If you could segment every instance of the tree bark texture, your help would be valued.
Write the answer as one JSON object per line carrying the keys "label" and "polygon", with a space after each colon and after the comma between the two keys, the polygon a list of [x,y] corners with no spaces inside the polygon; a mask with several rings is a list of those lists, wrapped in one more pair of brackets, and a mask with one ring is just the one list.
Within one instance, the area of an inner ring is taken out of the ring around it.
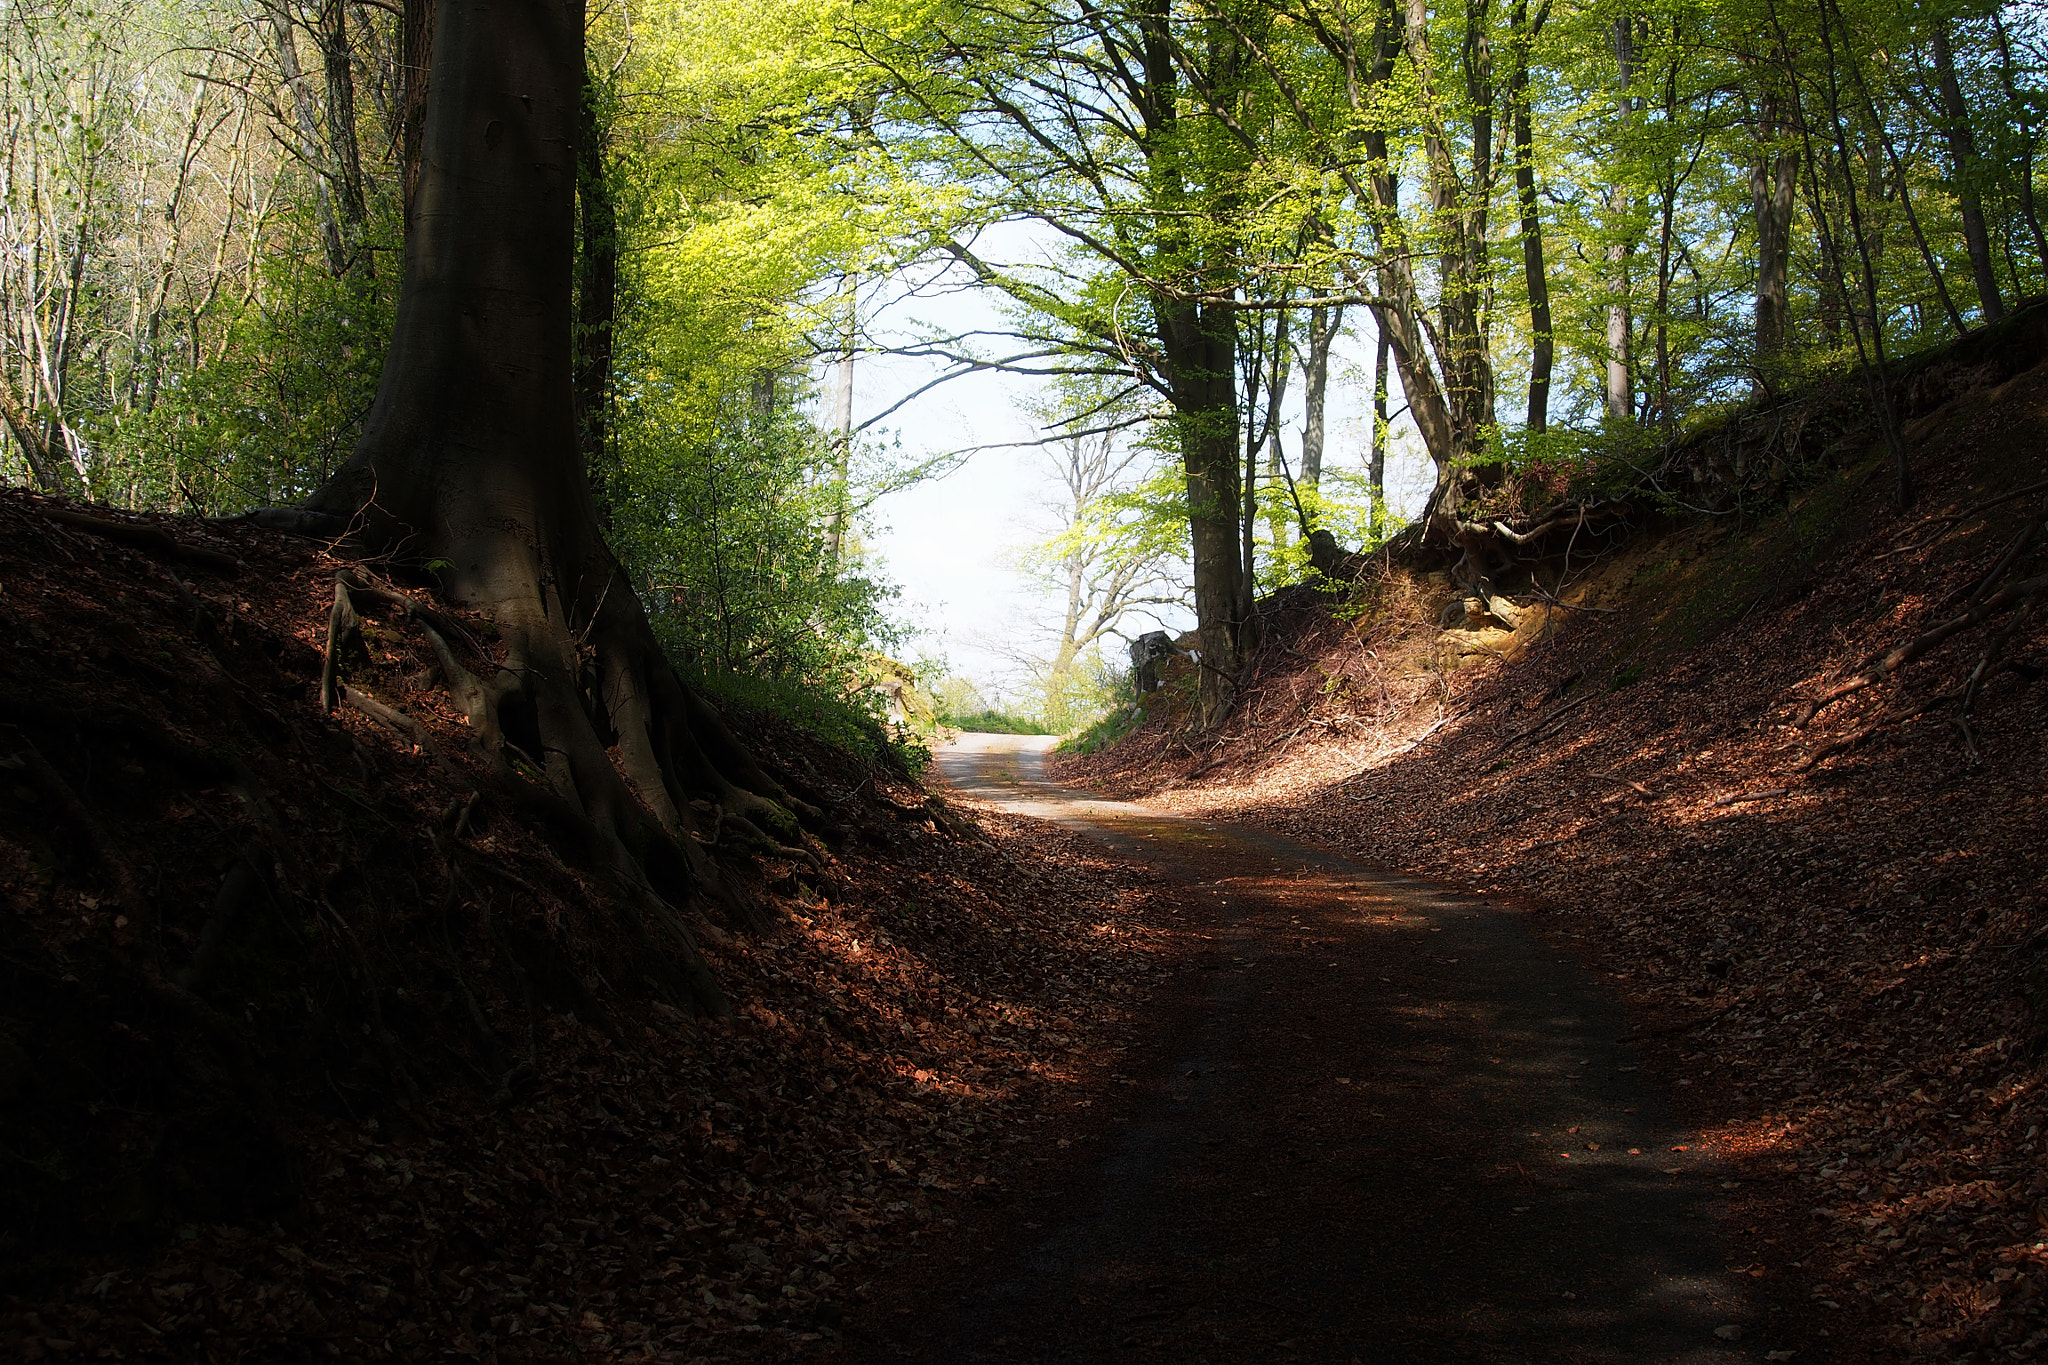
{"label": "tree bark texture", "polygon": [[[1607,247],[1606,258],[1611,270],[1606,285],[1610,298],[1606,312],[1606,370],[1605,399],[1608,416],[1618,422],[1631,420],[1635,412],[1631,350],[1632,320],[1628,295],[1631,246],[1625,221],[1629,211],[1627,193],[1618,178],[1608,191],[1608,207],[1619,236]],[[1634,19],[1627,16],[1613,21],[1612,35],[1617,71],[1619,121],[1625,124],[1631,120],[1637,103],[1631,92],[1635,67]]]}
{"label": "tree bark texture", "polygon": [[400,72],[399,90],[400,154],[405,227],[409,236],[413,220],[413,203],[420,175],[431,71],[435,0],[403,0],[399,54]]}
{"label": "tree bark texture", "polygon": [[1199,652],[1198,706],[1204,726],[1219,722],[1235,696],[1242,641],[1243,556],[1240,542],[1240,484],[1236,360],[1236,318],[1228,306],[1161,299],[1156,306],[1161,347],[1169,371],[1185,475]]}
{"label": "tree bark texture", "polygon": [[577,144],[577,192],[580,238],[577,266],[574,398],[579,447],[589,477],[600,525],[607,530],[612,526],[614,461],[608,442],[619,258],[618,222],[607,173],[605,125],[600,113],[601,93],[586,75],[579,102],[579,128]]}
{"label": "tree bark texture", "polygon": [[1938,19],[1932,25],[1931,44],[1940,101],[1946,122],[1943,130],[1950,154],[1952,176],[1967,249],[1984,319],[1988,323],[2001,319],[2005,311],[1998,284],[1980,195],[1976,182],[1978,157],[1969,116],[1955,68],[1946,22]]}
{"label": "tree bark texture", "polygon": [[[499,790],[585,836],[587,851],[683,962],[700,1008],[725,1008],[673,906],[704,892],[733,897],[695,838],[694,795],[719,806],[719,825],[806,859],[793,811],[813,813],[782,791],[665,662],[631,586],[603,541],[579,449],[575,417],[572,313],[579,106],[584,83],[582,6],[574,0],[438,0],[421,169],[393,340],[375,403],[354,456],[312,500],[311,510],[352,518],[357,542],[438,577],[444,595],[490,616],[505,646],[502,664],[477,673],[438,635],[437,649],[452,697],[468,714],[478,756],[495,767]],[[510,759],[522,756],[545,784],[521,776]]]}
{"label": "tree bark texture", "polygon": [[1546,0],[1531,20],[1525,0],[1516,0],[1511,16],[1514,53],[1508,92],[1514,149],[1514,173],[1532,341],[1526,422],[1530,432],[1545,432],[1554,356],[1551,310],[1534,162],[1531,99],[1529,88],[1530,49],[1541,32],[1550,10]]}
{"label": "tree bark texture", "polygon": [[1755,345],[1760,361],[1782,350],[1787,335],[1790,247],[1798,168],[1797,152],[1782,144],[1788,132],[1785,113],[1775,93],[1766,93],[1759,103],[1754,132],[1759,147],[1750,165],[1750,186],[1756,238]]}
{"label": "tree bark texture", "polygon": [[1308,346],[1304,364],[1305,416],[1302,452],[1302,482],[1311,487],[1319,486],[1326,439],[1327,392],[1329,359],[1334,340],[1342,325],[1343,306],[1317,304],[1310,308]]}

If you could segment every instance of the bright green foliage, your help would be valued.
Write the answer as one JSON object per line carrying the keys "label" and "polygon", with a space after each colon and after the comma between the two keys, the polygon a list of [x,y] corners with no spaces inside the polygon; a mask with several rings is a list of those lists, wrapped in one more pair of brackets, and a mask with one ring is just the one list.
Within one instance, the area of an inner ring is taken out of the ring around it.
{"label": "bright green foliage", "polygon": [[375,395],[396,304],[399,228],[393,220],[384,235],[391,246],[374,257],[378,272],[334,278],[311,246],[311,231],[300,234],[308,249],[259,259],[260,286],[232,317],[223,317],[214,359],[185,374],[172,376],[150,411],[97,414],[84,428],[104,457],[92,470],[91,489],[98,496],[149,505],[186,505],[213,513],[302,501],[348,458]]}
{"label": "bright green foliage", "polygon": [[884,610],[892,596],[851,544],[834,559],[828,529],[840,508],[864,504],[866,487],[898,472],[891,450],[863,443],[849,461],[854,487],[842,488],[829,439],[805,414],[813,336],[831,326],[832,277],[868,265],[885,246],[892,205],[870,194],[858,139],[847,135],[864,90],[829,42],[832,6],[745,7],[716,0],[672,0],[651,10],[605,16],[593,35],[593,64],[611,70],[606,172],[620,231],[619,311],[607,467],[614,546],[631,569],[662,641],[688,667],[818,687],[832,695],[856,691],[866,655],[895,641]]}
{"label": "bright green foliage", "polygon": [[1032,718],[987,709],[957,714],[948,712],[941,717],[943,723],[949,727],[972,733],[1035,735],[1051,735],[1059,732]]}
{"label": "bright green foliage", "polygon": [[762,415],[729,394],[711,413],[708,431],[697,425],[704,415],[692,394],[675,397],[650,387],[630,394],[623,474],[628,493],[616,504],[613,545],[635,570],[643,602],[672,657],[695,667],[786,680],[852,677],[869,645],[889,635],[882,609],[890,593],[856,566],[833,565],[825,552],[825,530],[835,490],[816,476],[825,449],[817,430],[786,405]]}
{"label": "bright green foliage", "polygon": [[[1378,498],[1329,459],[1320,484],[1286,478],[1310,308],[1390,341],[1398,407],[1439,471],[1426,534],[1448,538],[1553,499],[1625,492],[1686,430],[1829,369],[1857,368],[1889,444],[1885,376],[1897,356],[1986,323],[2048,286],[2036,167],[2048,121],[2048,32],[2035,8],[1989,0],[1904,6],[1867,0],[1022,0],[994,8],[942,0],[657,0],[591,14],[592,84],[604,189],[617,256],[612,358],[594,471],[615,538],[669,645],[691,668],[742,671],[844,697],[886,631],[887,593],[859,552],[861,508],[917,473],[883,442],[841,451],[811,416],[815,362],[845,346],[845,285],[940,261],[1008,301],[1007,336],[932,339],[925,353],[1059,381],[1149,454],[1036,555],[1037,569],[1189,563],[1212,646],[1254,629],[1254,596],[1311,575],[1303,522],[1368,547],[1391,531]],[[125,503],[222,512],[303,497],[350,449],[377,382],[401,264],[404,89],[396,8],[286,0],[245,11],[180,0],[8,0],[0,28],[0,451],[0,477]],[[1069,629],[1044,674],[1047,717],[1090,689],[1081,660],[1106,634]],[[1033,221],[1050,247],[1000,259],[988,227]]]}

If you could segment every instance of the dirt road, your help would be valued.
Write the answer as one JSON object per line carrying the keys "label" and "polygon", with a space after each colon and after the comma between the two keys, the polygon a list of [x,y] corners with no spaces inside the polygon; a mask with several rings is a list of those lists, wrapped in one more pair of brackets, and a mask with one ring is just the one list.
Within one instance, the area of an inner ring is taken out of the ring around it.
{"label": "dirt road", "polygon": [[848,1354],[859,1359],[947,1362],[1109,1360],[1411,1362],[1704,1362],[1770,1358],[1773,1316],[1726,1273],[1711,1220],[1727,1176],[1696,1155],[1658,1088],[1636,1068],[1621,1011],[1586,971],[1558,959],[1510,912],[1348,863],[1259,832],[1084,797],[1043,778],[1043,740],[969,735],[938,756],[943,778],[962,794],[1084,832],[1152,871],[1169,890],[1180,957],[1172,984],[1157,993],[1150,1041],[1089,1104],[1069,1146],[1018,1160],[1008,1199],[976,1216],[940,1245],[911,1253],[880,1283],[881,1305],[849,1325]]}

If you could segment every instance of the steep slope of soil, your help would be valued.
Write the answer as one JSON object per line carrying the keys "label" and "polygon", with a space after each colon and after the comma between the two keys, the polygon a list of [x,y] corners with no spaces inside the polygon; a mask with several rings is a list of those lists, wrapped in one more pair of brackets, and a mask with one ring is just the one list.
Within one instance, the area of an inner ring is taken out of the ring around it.
{"label": "steep slope of soil", "polygon": [[[1221,732],[1199,736],[1178,725],[1172,693],[1146,704],[1153,717],[1113,750],[1056,764],[1057,776],[1182,812],[1229,816],[1383,865],[1535,906],[1554,941],[1608,972],[1638,1012],[1637,1032],[1726,1156],[1747,1166],[1751,1202],[1730,1217],[1747,1273],[1796,1285],[1834,1316],[1831,1359],[2034,1359],[2048,1346],[2048,1169],[2042,1059],[2048,1040],[2048,742],[2048,612],[2022,618],[1987,676],[1966,728],[1954,722],[1958,692],[2009,615],[1968,630],[1798,728],[1799,710],[1888,648],[1955,614],[2040,506],[2041,494],[1981,505],[2048,478],[2048,369],[2003,367],[1914,420],[1908,431],[1922,503],[1903,519],[1887,510],[1884,466],[1876,453],[1767,516],[1731,515],[1618,545],[1553,588],[1568,605],[1515,660],[1437,672],[1448,586],[1388,566],[1339,611],[1302,595],[1276,605],[1254,685]],[[2013,574],[2042,572],[2042,547],[2027,545]]]}
{"label": "steep slope of soil", "polygon": [[373,622],[349,683],[371,707],[320,711],[321,649],[337,564],[313,544],[249,530],[83,509],[9,492],[0,501],[0,1038],[0,1355],[10,1359],[301,1360],[766,1358],[826,1348],[879,1246],[945,1224],[1072,1076],[1113,1046],[1151,975],[1145,889],[1081,840],[998,817],[977,829],[887,766],[862,764],[758,719],[744,725],[756,750],[833,815],[846,837],[804,862],[762,862],[719,848],[742,894],[695,925],[736,1013],[717,1021],[680,1010],[636,911],[504,802],[469,798],[477,777],[425,642],[397,610]]}

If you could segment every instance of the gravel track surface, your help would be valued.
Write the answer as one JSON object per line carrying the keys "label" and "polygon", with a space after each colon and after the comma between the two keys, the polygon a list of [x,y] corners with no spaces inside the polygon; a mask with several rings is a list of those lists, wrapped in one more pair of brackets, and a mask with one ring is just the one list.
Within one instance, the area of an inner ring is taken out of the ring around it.
{"label": "gravel track surface", "polygon": [[951,1236],[910,1253],[877,1281],[871,1309],[849,1325],[847,1353],[861,1359],[1052,1361],[1174,1355],[1189,1360],[1697,1362],[1768,1358],[1772,1312],[1725,1270],[1713,1220],[1728,1194],[1728,1173],[1703,1155],[1623,1041],[1630,1028],[1611,993],[1532,934],[1516,912],[1378,871],[1257,831],[1079,795],[1046,781],[1042,738],[970,735],[939,753],[940,772],[962,800],[1083,832],[1155,877],[1169,906],[1168,976],[1119,1071],[1071,1106],[1072,1126]]}

